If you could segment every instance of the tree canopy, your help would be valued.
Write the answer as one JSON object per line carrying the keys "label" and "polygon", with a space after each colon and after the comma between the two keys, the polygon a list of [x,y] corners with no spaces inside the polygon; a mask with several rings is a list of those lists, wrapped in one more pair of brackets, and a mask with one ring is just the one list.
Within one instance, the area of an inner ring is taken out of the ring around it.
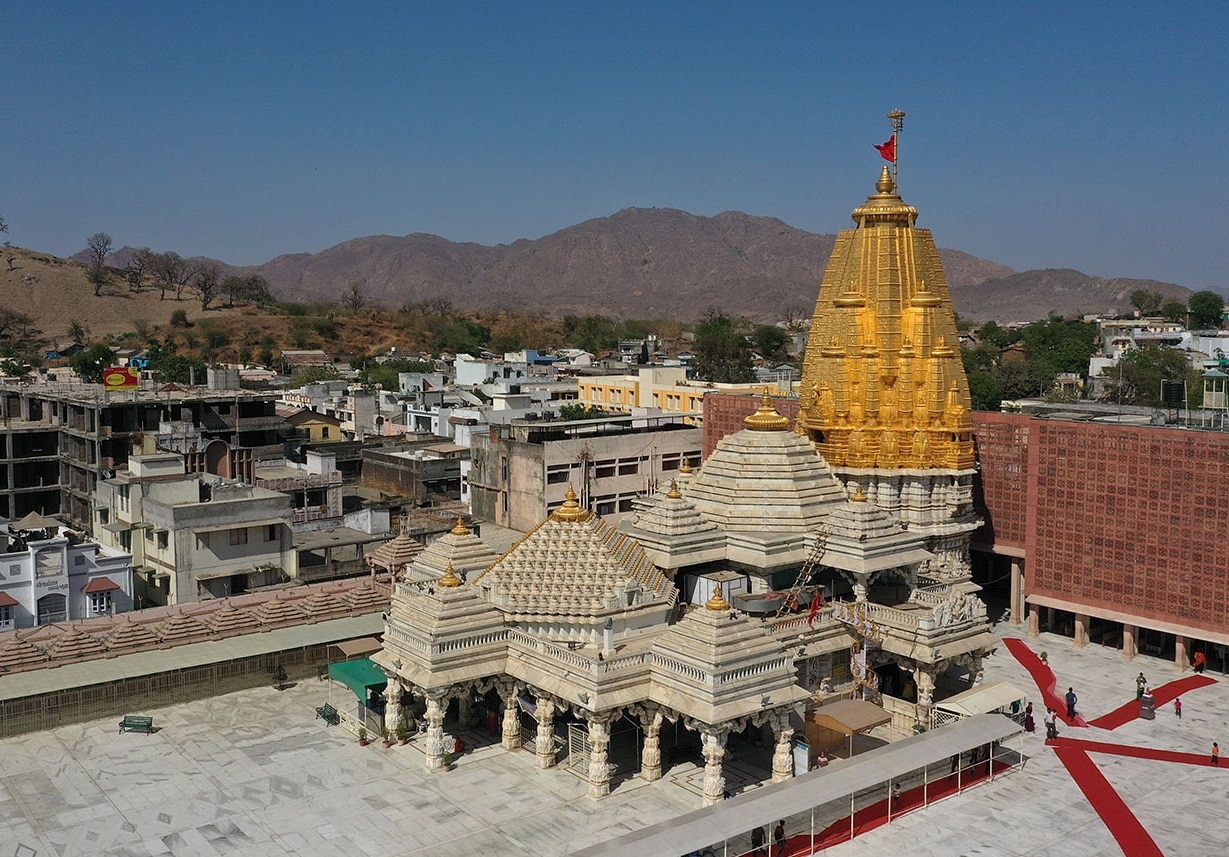
{"label": "tree canopy", "polygon": [[746,337],[747,323],[742,319],[733,319],[719,311],[710,311],[704,320],[695,327],[695,369],[697,377],[706,381],[733,383],[746,383],[754,380],[750,350]]}
{"label": "tree canopy", "polygon": [[1190,318],[1190,327],[1194,329],[1219,329],[1224,310],[1224,298],[1215,292],[1207,291],[1201,291],[1191,295],[1188,303]]}

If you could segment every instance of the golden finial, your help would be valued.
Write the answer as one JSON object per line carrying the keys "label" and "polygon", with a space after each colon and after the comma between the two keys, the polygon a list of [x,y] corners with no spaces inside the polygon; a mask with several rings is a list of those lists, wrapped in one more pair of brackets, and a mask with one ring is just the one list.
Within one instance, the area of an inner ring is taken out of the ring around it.
{"label": "golden finial", "polygon": [[471,531],[467,528],[461,515],[458,515],[456,524],[451,531],[451,534],[459,536],[470,534]]}
{"label": "golden finial", "polygon": [[868,498],[861,488],[860,486],[850,498],[851,501],[856,502],[867,502]]}
{"label": "golden finial", "polygon": [[455,573],[450,561],[446,568],[445,574],[437,581],[439,586],[451,588],[460,586],[462,581]]}
{"label": "golden finial", "polygon": [[718,587],[711,598],[705,604],[706,609],[714,612],[727,611],[731,609],[731,605],[724,597],[722,590]]}
{"label": "golden finial", "polygon": [[666,496],[671,499],[681,499],[683,495],[678,488],[676,480],[672,479],[669,490]]}
{"label": "golden finial", "polygon": [[690,459],[684,458],[682,464],[680,468],[680,473],[685,474],[690,474],[693,472],[691,462],[690,464]]}
{"label": "golden finial", "polygon": [[580,507],[577,501],[577,495],[569,482],[563,505],[549,516],[551,520],[573,522],[587,520],[592,517],[592,513]]}
{"label": "golden finial", "polygon": [[788,419],[777,412],[772,403],[771,397],[766,387],[761,399],[761,404],[755,413],[745,418],[744,423],[747,428],[756,431],[781,431],[788,430],[790,424]]}
{"label": "golden finial", "polygon": [[876,190],[882,194],[891,194],[895,189],[895,182],[892,177],[889,165],[884,165],[882,169],[881,174],[876,184]]}

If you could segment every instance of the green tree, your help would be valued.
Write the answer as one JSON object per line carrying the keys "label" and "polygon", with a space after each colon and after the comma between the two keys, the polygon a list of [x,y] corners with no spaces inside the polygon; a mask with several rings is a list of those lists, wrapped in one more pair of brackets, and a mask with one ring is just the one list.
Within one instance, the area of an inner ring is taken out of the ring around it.
{"label": "green tree", "polygon": [[109,277],[106,267],[92,267],[87,270],[87,279],[93,289],[93,296],[99,296],[102,288],[107,284]]}
{"label": "green tree", "polygon": [[618,324],[612,319],[599,315],[590,315],[585,317],[565,316],[563,321],[565,333],[573,347],[592,353],[617,346],[620,332]]}
{"label": "green tree", "polygon": [[974,410],[991,411],[996,411],[1000,410],[1003,394],[1003,387],[999,380],[992,373],[981,371],[976,371],[968,374],[968,379],[972,404]]}
{"label": "green tree", "polygon": [[696,326],[694,349],[696,357],[695,370],[698,378],[714,382],[747,383],[754,379],[750,351],[745,334],[746,322],[740,318],[737,322],[719,311],[710,311],[704,320]]}
{"label": "green tree", "polygon": [[1165,346],[1150,344],[1142,348],[1133,348],[1124,353],[1115,366],[1106,368],[1102,373],[1103,384],[1102,401],[1120,404],[1159,407],[1162,403],[1162,381],[1185,381],[1192,406],[1196,406],[1201,396],[1200,371],[1191,367],[1183,350]]}
{"label": "green tree", "polygon": [[764,359],[774,363],[782,362],[787,359],[786,346],[790,342],[789,334],[781,328],[775,325],[759,325],[752,331],[751,342],[755,349]]}
{"label": "green tree", "polygon": [[193,280],[193,286],[201,305],[202,310],[206,310],[217,295],[220,283],[220,269],[215,263],[207,262],[198,266],[195,270]]}
{"label": "green tree", "polygon": [[334,380],[340,377],[336,369],[330,366],[313,366],[305,368],[296,374],[291,382],[286,385],[287,389],[293,389],[318,381]]}
{"label": "green tree", "polygon": [[1188,303],[1190,314],[1190,324],[1193,329],[1219,329],[1224,311],[1224,298],[1217,293],[1204,290],[1191,295]]}
{"label": "green tree", "polygon": [[1160,292],[1143,289],[1139,289],[1132,292],[1129,298],[1131,305],[1140,311],[1141,315],[1155,315],[1161,307],[1165,297]]}
{"label": "green tree", "polygon": [[587,420],[604,418],[610,415],[598,408],[580,403],[568,403],[559,406],[559,415],[560,419],[569,421],[576,420]]}
{"label": "green tree", "polygon": [[403,372],[430,372],[435,368],[431,363],[403,358],[390,359],[381,363],[370,358],[362,357],[351,361],[351,365],[360,370],[360,380],[365,384],[377,384],[384,390],[396,391],[400,390],[399,374]]}
{"label": "green tree", "polygon": [[1019,336],[1017,332],[1002,327],[992,320],[982,324],[977,333],[979,341],[990,348],[1000,349],[1018,340]]}
{"label": "green tree", "polygon": [[1173,322],[1183,322],[1187,316],[1188,308],[1183,302],[1175,300],[1167,302],[1160,308],[1160,314],[1167,320]]}
{"label": "green tree", "polygon": [[114,359],[114,355],[110,348],[100,342],[72,355],[69,359],[69,366],[85,381],[89,383],[101,383],[103,370],[112,365]]}
{"label": "green tree", "polygon": [[77,319],[71,320],[67,331],[69,336],[75,344],[84,346],[87,342],[89,338],[89,328]]}

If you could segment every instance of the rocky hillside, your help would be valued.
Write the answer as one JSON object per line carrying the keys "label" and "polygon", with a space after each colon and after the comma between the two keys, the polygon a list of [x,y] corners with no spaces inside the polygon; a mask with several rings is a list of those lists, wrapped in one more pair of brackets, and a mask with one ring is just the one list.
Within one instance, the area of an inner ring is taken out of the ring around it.
{"label": "rocky hillside", "polygon": [[[810,233],[777,220],[733,211],[706,218],[675,209],[628,208],[608,217],[589,220],[544,237],[494,246],[453,242],[433,234],[355,238],[315,254],[282,255],[262,265],[242,269],[219,263],[223,270],[261,273],[281,300],[337,302],[351,286],[358,284],[369,303],[392,308],[443,299],[462,309],[531,312],[554,315],[598,313],[626,318],[669,318],[694,322],[712,307],[760,321],[778,321],[788,314],[810,315],[835,236]],[[1130,291],[1143,288],[1184,299],[1190,292],[1182,286],[1148,280],[1100,279],[1072,270],[1051,269],[1018,273],[1003,265],[946,248],[941,253],[957,312],[972,320],[1031,321],[1056,313],[1067,315],[1128,309]],[[107,260],[121,268],[133,251],[125,247]]]}

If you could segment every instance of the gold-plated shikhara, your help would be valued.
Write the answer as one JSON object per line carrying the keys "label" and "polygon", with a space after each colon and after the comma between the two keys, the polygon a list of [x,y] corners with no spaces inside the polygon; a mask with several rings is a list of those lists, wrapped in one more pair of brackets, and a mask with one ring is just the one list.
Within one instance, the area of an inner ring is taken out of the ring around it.
{"label": "gold-plated shikhara", "polygon": [[890,168],[884,165],[873,195],[852,213],[856,228],[840,232],[821,285],[804,362],[800,412],[795,428],[810,437],[829,464],[839,468],[967,470],[975,466],[968,382],[958,353],[955,316],[938,251],[930,231],[915,226],[918,211],[900,198]]}

